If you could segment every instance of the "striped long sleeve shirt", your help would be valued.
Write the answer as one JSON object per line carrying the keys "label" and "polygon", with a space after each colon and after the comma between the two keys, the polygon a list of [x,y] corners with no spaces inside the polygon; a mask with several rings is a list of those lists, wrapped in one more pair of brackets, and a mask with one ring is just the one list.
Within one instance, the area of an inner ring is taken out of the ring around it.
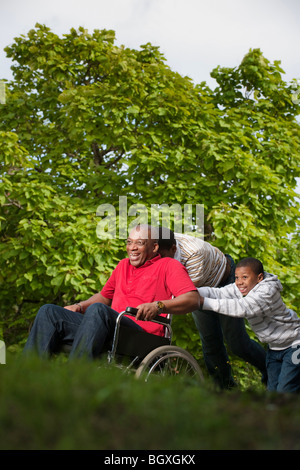
{"label": "striped long sleeve shirt", "polygon": [[194,237],[184,234],[175,233],[176,245],[177,249],[174,257],[183,264],[187,270],[190,277],[194,284],[198,286],[206,286],[215,287],[219,285],[224,275],[227,261],[225,255],[217,248],[199,238]]}
{"label": "striped long sleeve shirt", "polygon": [[242,317],[247,319],[251,327],[261,342],[268,344],[271,349],[279,350],[284,349],[300,343],[300,319],[294,311],[286,307],[281,297],[282,286],[277,276],[264,272],[264,279],[255,286],[244,298],[234,283],[221,288],[210,288],[204,287],[198,288],[199,294],[204,297],[203,310],[209,310],[234,317]]}

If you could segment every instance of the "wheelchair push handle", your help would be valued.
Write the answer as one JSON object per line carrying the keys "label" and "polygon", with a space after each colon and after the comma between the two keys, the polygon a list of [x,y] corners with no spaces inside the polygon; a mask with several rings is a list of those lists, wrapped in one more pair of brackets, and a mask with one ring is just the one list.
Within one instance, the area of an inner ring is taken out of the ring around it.
{"label": "wheelchair push handle", "polygon": [[[153,321],[157,321],[162,323],[165,324],[169,324],[171,323],[169,318],[165,317],[161,315],[157,315],[157,316],[153,318]],[[127,307],[126,309],[126,313],[130,314],[134,316],[136,316],[138,309],[133,307]]]}
{"label": "wheelchair push handle", "polygon": [[136,315],[138,311],[138,309],[133,307],[127,307],[126,309],[126,313],[128,313],[134,316],[136,316]]}

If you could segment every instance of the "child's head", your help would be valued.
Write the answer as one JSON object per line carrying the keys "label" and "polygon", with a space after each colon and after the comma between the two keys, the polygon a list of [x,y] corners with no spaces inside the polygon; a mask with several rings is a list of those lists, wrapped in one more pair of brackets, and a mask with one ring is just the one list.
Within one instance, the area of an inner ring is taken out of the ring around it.
{"label": "child's head", "polygon": [[244,258],[236,265],[235,274],[235,281],[236,285],[244,297],[252,290],[255,285],[263,280],[264,276],[264,271],[262,263],[258,260],[254,258]]}

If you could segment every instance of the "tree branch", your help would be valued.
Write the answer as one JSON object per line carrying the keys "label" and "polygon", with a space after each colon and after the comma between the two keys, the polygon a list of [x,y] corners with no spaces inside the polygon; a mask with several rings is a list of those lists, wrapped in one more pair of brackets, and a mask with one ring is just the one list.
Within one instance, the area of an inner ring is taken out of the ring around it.
{"label": "tree branch", "polygon": [[9,202],[10,203],[2,204],[2,206],[10,206],[12,205],[18,208],[23,210],[24,209],[22,205],[16,201],[15,201],[10,198],[9,198],[7,193],[5,193],[5,196]]}
{"label": "tree branch", "polygon": [[[98,145],[97,142],[93,142],[92,145],[92,149],[94,156],[93,160],[96,166],[99,166],[104,163],[104,159],[105,155],[107,155],[112,152],[116,152],[120,148],[112,146],[109,148],[105,150],[100,150]],[[121,151],[119,155],[112,161],[106,163],[105,168],[110,168],[122,158],[124,154],[124,151]]]}

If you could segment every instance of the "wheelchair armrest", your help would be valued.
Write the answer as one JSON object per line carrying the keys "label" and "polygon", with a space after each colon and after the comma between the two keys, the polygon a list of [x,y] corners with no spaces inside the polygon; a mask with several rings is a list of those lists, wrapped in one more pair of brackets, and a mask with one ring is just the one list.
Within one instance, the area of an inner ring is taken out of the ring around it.
{"label": "wheelchair armrest", "polygon": [[[171,319],[163,316],[161,315],[156,315],[151,321],[158,323],[160,323],[166,325],[170,325],[171,321]],[[133,307],[127,307],[125,311],[126,313],[127,314],[135,316],[137,313],[138,309]]]}

